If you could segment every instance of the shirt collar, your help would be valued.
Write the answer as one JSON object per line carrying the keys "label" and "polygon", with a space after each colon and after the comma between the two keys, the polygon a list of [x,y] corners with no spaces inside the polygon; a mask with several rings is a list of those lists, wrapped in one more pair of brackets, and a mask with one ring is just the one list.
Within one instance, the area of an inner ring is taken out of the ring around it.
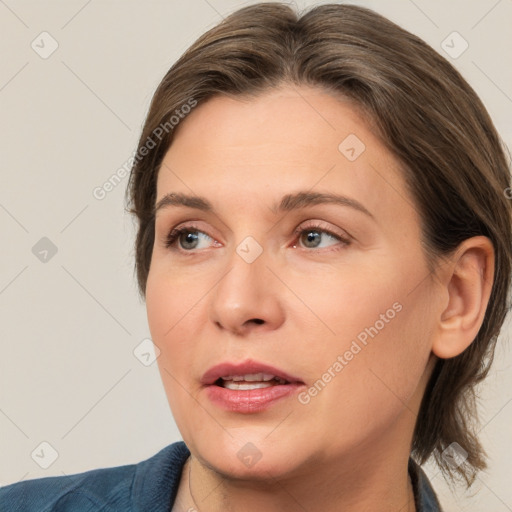
{"label": "shirt collar", "polygon": [[442,512],[441,506],[433,489],[423,469],[411,458],[409,458],[408,467],[409,474],[411,478],[415,500],[416,512]]}

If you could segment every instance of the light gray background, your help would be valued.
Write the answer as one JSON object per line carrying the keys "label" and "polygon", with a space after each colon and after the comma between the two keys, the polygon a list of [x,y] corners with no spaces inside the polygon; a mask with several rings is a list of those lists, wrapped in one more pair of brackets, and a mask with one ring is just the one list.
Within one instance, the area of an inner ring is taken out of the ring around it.
{"label": "light gray background", "polygon": [[[126,178],[102,200],[95,199],[92,190],[107,181],[132,156],[151,97],[163,74],[197,37],[238,7],[254,3],[229,0],[147,1],[72,0],[39,2],[0,0],[1,65],[0,70],[1,150],[0,226],[2,239],[0,274],[1,347],[0,390],[0,485],[45,476],[66,474],[141,461],[180,437],[168,406],[156,364],[145,366],[133,353],[142,340],[149,337],[145,307],[138,299],[133,269],[134,226],[123,209]],[[350,2],[373,8],[419,36],[452,61],[482,98],[505,142],[512,146],[512,0],[401,0],[369,1]],[[499,343],[495,366],[481,393],[482,440],[490,456],[490,471],[481,475],[469,493],[457,488],[452,495],[434,465],[425,467],[447,511],[512,511],[512,404],[512,360],[507,327]],[[456,60],[445,53],[440,44],[455,30],[470,44]],[[43,263],[31,250],[45,236],[59,249]],[[31,47],[32,42],[41,54],[50,50],[52,42],[45,30],[58,44],[57,50],[45,60]],[[51,461],[52,450],[41,442],[49,443],[59,456],[46,470],[39,466]],[[299,7],[326,2],[296,1]]]}

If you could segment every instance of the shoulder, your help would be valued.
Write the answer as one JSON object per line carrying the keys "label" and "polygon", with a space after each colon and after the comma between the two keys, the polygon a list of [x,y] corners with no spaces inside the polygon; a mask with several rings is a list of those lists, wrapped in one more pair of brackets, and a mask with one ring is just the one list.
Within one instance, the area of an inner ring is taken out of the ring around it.
{"label": "shoulder", "polygon": [[73,511],[88,512],[113,512],[169,511],[169,505],[175,498],[183,466],[190,453],[184,442],[180,441],[167,446],[151,457],[138,463],[113,467],[95,469],[80,473],[69,475],[45,477],[15,483],[0,488],[0,510],[8,510],[12,512],[69,512]]}

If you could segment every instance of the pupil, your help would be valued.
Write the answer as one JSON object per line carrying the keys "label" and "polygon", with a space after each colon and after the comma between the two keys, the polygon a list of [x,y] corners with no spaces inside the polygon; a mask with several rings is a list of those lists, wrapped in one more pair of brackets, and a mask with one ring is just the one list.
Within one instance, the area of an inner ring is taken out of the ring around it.
{"label": "pupil", "polygon": [[198,236],[192,233],[186,233],[185,236],[185,245],[187,244],[191,244],[193,245],[196,240],[197,240]]}
{"label": "pupil", "polygon": [[[316,238],[317,242],[319,239],[320,233],[316,231],[311,231],[307,233],[307,241],[308,243],[312,242],[314,243]],[[317,244],[312,244],[315,245]]]}

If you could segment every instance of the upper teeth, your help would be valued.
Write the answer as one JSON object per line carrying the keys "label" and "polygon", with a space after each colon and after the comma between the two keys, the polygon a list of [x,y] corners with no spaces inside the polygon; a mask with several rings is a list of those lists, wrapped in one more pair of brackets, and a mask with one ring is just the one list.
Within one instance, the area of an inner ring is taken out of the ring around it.
{"label": "upper teeth", "polygon": [[280,382],[285,383],[286,381],[271,374],[259,373],[254,374],[238,375],[233,375],[222,377],[221,376],[222,380],[227,381],[231,380],[234,381],[260,382],[265,381],[269,381],[275,379]]}

